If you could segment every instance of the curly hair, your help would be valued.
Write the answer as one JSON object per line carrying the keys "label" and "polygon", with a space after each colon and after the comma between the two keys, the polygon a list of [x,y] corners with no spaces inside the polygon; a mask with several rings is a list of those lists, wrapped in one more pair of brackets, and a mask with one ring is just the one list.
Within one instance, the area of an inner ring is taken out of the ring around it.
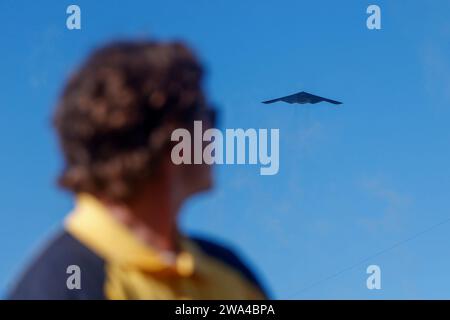
{"label": "curly hair", "polygon": [[170,142],[170,135],[175,126],[188,125],[189,116],[205,106],[202,84],[203,70],[195,55],[184,44],[177,42],[165,43],[153,41],[115,42],[95,51],[69,80],[64,89],[54,115],[54,125],[56,129],[65,161],[64,169],[59,178],[59,185],[75,193],[88,193],[101,195],[113,200],[125,200],[131,196],[141,182],[149,178],[157,168],[156,164]]}

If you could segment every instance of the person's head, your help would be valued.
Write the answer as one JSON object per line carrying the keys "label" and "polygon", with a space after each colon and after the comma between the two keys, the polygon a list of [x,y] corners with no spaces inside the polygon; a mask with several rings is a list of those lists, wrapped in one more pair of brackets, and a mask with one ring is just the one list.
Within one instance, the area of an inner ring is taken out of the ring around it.
{"label": "person's head", "polygon": [[149,185],[157,186],[166,192],[177,193],[179,197],[185,198],[197,192],[210,188],[211,182],[210,167],[206,165],[174,165],[170,158],[172,142],[170,138],[173,130],[181,127],[191,129],[194,119],[203,119],[208,113],[208,108],[202,87],[203,70],[195,55],[184,44],[176,42],[168,43],[150,41],[115,42],[94,52],[69,80],[65,87],[54,115],[54,124],[60,141],[65,163],[59,182],[62,187],[76,193],[89,193],[114,202],[125,202],[137,195]]}

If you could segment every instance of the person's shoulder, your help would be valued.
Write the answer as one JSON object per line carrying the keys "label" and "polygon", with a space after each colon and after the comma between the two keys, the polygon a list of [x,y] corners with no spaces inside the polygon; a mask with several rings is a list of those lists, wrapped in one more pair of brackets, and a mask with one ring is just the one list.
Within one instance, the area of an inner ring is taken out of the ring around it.
{"label": "person's shoulder", "polygon": [[222,242],[215,241],[208,238],[196,236],[191,236],[190,239],[196,243],[204,253],[218,260],[232,268],[236,270],[250,282],[254,285],[267,297],[269,295],[259,279],[256,273],[250,265],[242,256],[237,249],[234,248],[229,245]]}
{"label": "person's shoulder", "polygon": [[[104,261],[65,230],[61,230],[52,238],[31,262],[14,285],[7,298],[13,300],[42,299],[54,299],[58,300],[67,299],[104,299],[103,287],[104,279]],[[73,275],[79,278],[70,278]],[[69,282],[76,285],[68,285]],[[79,281],[79,287],[76,282]]]}

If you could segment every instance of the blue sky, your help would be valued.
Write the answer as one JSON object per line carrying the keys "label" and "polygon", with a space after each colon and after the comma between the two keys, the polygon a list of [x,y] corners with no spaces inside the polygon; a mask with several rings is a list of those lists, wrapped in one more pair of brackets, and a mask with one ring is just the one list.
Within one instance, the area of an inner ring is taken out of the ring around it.
{"label": "blue sky", "polygon": [[[450,222],[421,233],[450,217],[450,133],[448,122],[450,114],[450,3],[444,0],[414,1],[355,0],[342,2],[327,0],[303,1],[74,1],[82,10],[82,31],[68,31],[65,26],[67,1],[44,1],[36,2],[3,0],[0,5],[2,49],[0,87],[1,114],[0,121],[1,169],[0,190],[0,294],[4,293],[8,285],[47,235],[58,226],[72,205],[71,197],[57,189],[54,183],[61,161],[49,119],[59,92],[67,76],[93,48],[105,42],[120,38],[152,37],[165,40],[184,39],[198,52],[208,69],[206,87],[210,98],[220,106],[222,128],[280,128],[280,172],[274,176],[260,176],[258,166],[223,166],[216,168],[216,190],[192,199],[183,210],[182,226],[186,231],[214,236],[237,247],[257,269],[275,298],[310,299],[450,298],[450,256],[448,252]],[[303,90],[343,101],[343,106],[335,108],[325,104],[306,106],[281,104],[263,105],[260,101]],[[382,9],[382,31],[371,31],[366,28],[366,7],[377,3]],[[371,264],[379,265],[382,272],[382,290],[366,289],[366,267]]]}

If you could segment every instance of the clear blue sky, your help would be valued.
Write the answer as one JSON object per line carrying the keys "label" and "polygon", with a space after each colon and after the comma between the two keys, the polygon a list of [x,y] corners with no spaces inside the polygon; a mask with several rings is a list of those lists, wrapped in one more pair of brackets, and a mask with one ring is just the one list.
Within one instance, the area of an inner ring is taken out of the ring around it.
{"label": "clear blue sky", "polygon": [[[91,50],[104,42],[119,38],[152,36],[158,39],[184,39],[199,53],[208,68],[206,86],[211,99],[220,105],[222,128],[280,128],[280,171],[278,175],[261,177],[257,166],[221,166],[216,169],[216,190],[189,202],[183,210],[182,227],[188,231],[216,236],[239,248],[258,270],[275,298],[400,298],[450,298],[450,240],[450,223],[441,225],[406,242],[402,242],[450,217],[450,19],[450,4],[447,0],[421,1],[326,1],[206,1],[75,1],[82,9],[82,31],[68,31],[65,26],[67,1],[20,1],[2,0],[0,6],[2,49],[0,63],[1,76],[0,159],[0,295],[47,234],[57,227],[72,205],[71,197],[55,188],[54,180],[62,163],[49,121],[54,104],[66,77]],[[324,104],[308,107],[283,104],[263,105],[259,101],[303,90],[343,101],[344,105],[337,109]],[[382,8],[382,31],[369,31],[366,27],[366,7],[376,3]],[[378,264],[382,271],[382,290],[372,292],[366,288],[366,266]]]}

